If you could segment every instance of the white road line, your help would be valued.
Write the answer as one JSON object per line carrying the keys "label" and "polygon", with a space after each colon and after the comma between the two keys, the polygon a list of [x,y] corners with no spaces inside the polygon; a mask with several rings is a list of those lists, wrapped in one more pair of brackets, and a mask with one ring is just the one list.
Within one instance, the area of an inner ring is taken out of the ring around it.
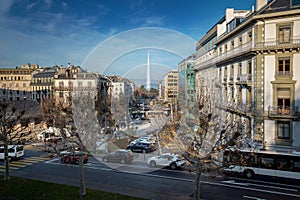
{"label": "white road line", "polygon": [[271,186],[265,185],[255,184],[249,183],[249,185],[256,186],[258,186],[268,188],[277,189],[290,191],[297,192],[298,190],[297,189],[285,188],[275,186]]}
{"label": "white road line", "polygon": [[242,196],[245,198],[259,200],[267,200],[265,199],[264,199],[256,197],[246,196]]}
{"label": "white road line", "polygon": [[[273,182],[272,185],[285,186],[295,188],[299,188],[300,190],[300,187],[299,186],[286,184],[281,183],[277,183]],[[251,180],[247,179],[247,182],[261,183],[266,184],[270,184],[270,182],[267,182],[259,180]],[[238,178],[232,178],[230,179],[239,180],[243,180],[243,181],[246,179]]]}
{"label": "white road line", "polygon": [[217,183],[211,182],[201,181],[201,183],[203,183],[211,185],[222,186],[234,188],[247,190],[260,192],[273,194],[277,194],[282,195],[295,197],[300,198],[300,195],[296,194],[293,194],[281,192],[276,191],[266,190],[262,189],[254,188],[243,187],[238,185],[234,185],[221,183]]}
{"label": "white road line", "polygon": [[248,186],[256,186],[268,188],[283,190],[295,192],[299,191],[297,189],[285,188],[276,186],[266,185],[257,184],[251,183],[245,183],[237,182],[234,180],[228,180],[226,181],[220,181],[223,183],[231,184],[235,185]]}
{"label": "white road line", "polygon": [[44,162],[47,163],[51,163],[59,160],[61,158],[57,158],[50,160]]}

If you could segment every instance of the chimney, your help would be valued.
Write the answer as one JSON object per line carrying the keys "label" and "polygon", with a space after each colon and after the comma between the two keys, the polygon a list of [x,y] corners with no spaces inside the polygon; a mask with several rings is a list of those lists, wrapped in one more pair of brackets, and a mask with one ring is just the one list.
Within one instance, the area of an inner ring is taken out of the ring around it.
{"label": "chimney", "polygon": [[268,2],[268,0],[256,0],[256,11],[260,10],[261,8],[265,6]]}
{"label": "chimney", "polygon": [[254,4],[252,4],[251,9],[252,13],[253,12],[255,11]]}

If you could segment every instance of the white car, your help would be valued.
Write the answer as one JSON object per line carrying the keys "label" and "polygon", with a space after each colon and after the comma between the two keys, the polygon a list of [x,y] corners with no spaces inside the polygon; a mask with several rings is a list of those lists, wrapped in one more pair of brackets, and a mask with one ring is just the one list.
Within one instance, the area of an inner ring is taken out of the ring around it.
{"label": "white car", "polygon": [[158,156],[156,156],[149,158],[147,163],[152,167],[160,166],[165,167],[169,167],[174,170],[180,167],[181,167],[186,164],[186,162],[184,158],[182,158],[182,156],[178,154],[165,153]]}

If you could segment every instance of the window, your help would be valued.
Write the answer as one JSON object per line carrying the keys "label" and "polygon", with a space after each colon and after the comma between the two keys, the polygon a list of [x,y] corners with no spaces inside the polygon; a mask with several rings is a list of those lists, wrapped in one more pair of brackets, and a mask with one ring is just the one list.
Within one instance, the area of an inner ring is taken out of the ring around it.
{"label": "window", "polygon": [[274,168],[274,158],[268,157],[261,157],[261,167],[268,168]]}
{"label": "window", "polygon": [[250,61],[252,60],[248,61],[248,74],[252,74],[252,61]]}
{"label": "window", "polygon": [[291,96],[291,92],[290,88],[278,88],[277,91],[277,100],[278,114],[290,114],[291,100],[290,101]]}
{"label": "window", "polygon": [[59,88],[62,89],[63,89],[64,85],[64,82],[60,81],[59,84]]}
{"label": "window", "polygon": [[242,37],[239,37],[239,46],[243,45],[242,44]]}
{"label": "window", "polygon": [[277,75],[280,76],[285,76],[290,74],[290,58],[279,58],[278,61],[278,71]]}
{"label": "window", "polygon": [[278,133],[277,134],[279,139],[290,139],[290,122],[286,121],[287,122],[283,121],[279,121],[277,124],[277,129]]}
{"label": "window", "polygon": [[252,31],[251,31],[249,32],[248,33],[248,42],[252,41]]}
{"label": "window", "polygon": [[294,6],[300,6],[300,0],[291,0],[291,5]]}
{"label": "window", "polygon": [[279,29],[279,43],[286,43],[290,42],[290,37],[291,31],[290,26],[280,26]]}
{"label": "window", "polygon": [[231,49],[234,49],[234,41],[231,41]]}

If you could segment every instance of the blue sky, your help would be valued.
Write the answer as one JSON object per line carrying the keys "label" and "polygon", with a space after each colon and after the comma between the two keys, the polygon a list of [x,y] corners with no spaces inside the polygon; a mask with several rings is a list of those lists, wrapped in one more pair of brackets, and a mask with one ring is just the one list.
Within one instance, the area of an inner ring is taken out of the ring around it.
{"label": "blue sky", "polygon": [[[251,5],[255,3],[255,0],[217,0],[213,1],[197,0],[80,0],[0,0],[0,67],[10,67],[19,66],[25,63],[38,64],[42,67],[46,66],[61,65],[65,65],[69,62],[75,65],[82,65],[87,56],[98,46],[109,38],[129,30],[146,27],[158,27],[176,31],[196,42],[220,19],[224,16],[226,8],[234,8],[238,10],[251,9]],[[166,65],[170,68],[176,68],[177,64],[182,58],[173,55],[170,52],[162,54],[162,51],[154,50],[151,53],[151,62],[158,63],[162,65]],[[133,66],[141,66],[146,63],[147,51],[135,51],[135,54],[131,52],[126,55],[122,55],[119,59],[114,61],[111,65],[122,65],[128,61]],[[166,62],[162,61],[160,54],[166,58]],[[112,74],[117,74],[117,70],[110,70]],[[141,58],[135,63],[133,62],[134,58]],[[88,69],[97,71],[97,67]]]}

